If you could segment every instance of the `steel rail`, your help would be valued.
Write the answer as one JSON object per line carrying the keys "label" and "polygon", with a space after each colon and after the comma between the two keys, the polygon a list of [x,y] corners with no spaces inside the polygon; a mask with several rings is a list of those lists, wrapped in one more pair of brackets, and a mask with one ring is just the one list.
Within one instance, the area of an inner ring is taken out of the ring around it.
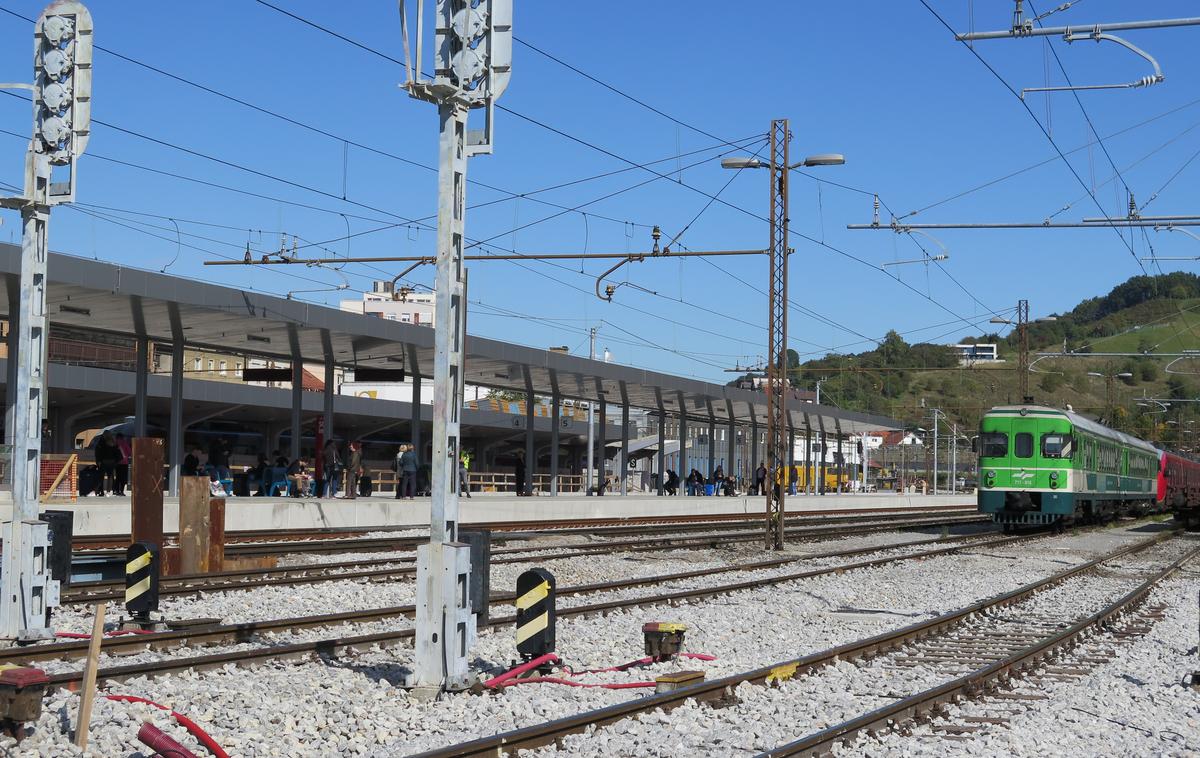
{"label": "steel rail", "polygon": [[842,660],[897,647],[911,640],[928,636],[955,626],[972,614],[1017,602],[1043,589],[1090,570],[1100,564],[1131,553],[1146,549],[1177,533],[1173,532],[1151,538],[1092,560],[1012,591],[917,624],[792,660],[771,665],[756,670],[642,698],[546,723],[414,755],[409,758],[500,758],[504,755],[552,744],[560,737],[615,723],[627,718],[658,709],[668,711],[690,700],[701,702],[719,701],[724,693],[743,683],[764,684],[771,680],[783,680],[814,671]]}
{"label": "steel rail", "polygon": [[[365,623],[413,615],[413,605],[379,609],[140,635],[103,638],[103,652],[120,654],[187,646],[244,642],[262,632],[282,632],[351,623]],[[1047,536],[1043,533],[978,540],[958,545],[810,571],[641,598],[631,598],[556,610],[557,617],[595,616],[622,609],[701,599],[863,568],[874,568],[905,560],[921,559],[972,549],[1027,541]],[[100,670],[100,679],[117,679],[194,668],[216,668],[231,663],[274,659],[276,651],[282,656],[325,655],[350,647],[395,642],[412,637],[412,628],[372,634],[253,649]],[[781,558],[772,561],[574,587],[559,587],[561,595],[586,594],[664,583],[720,573],[752,570],[819,558],[842,557],[893,549],[896,545]],[[88,640],[0,650],[0,663],[13,662],[25,665],[34,661],[79,658],[87,654]],[[51,677],[54,686],[68,686],[81,680],[82,671]],[[516,616],[492,618],[487,626],[498,627],[513,624]],[[492,596],[491,605],[511,604],[515,594]],[[943,538],[926,543],[953,541],[962,538]]]}
{"label": "steel rail", "polygon": [[995,683],[1006,683],[1024,671],[1036,666],[1040,660],[1072,642],[1082,633],[1140,605],[1154,586],[1200,554],[1198,546],[1125,596],[1084,620],[1019,652],[955,680],[920,693],[784,746],[760,754],[757,758],[782,758],[786,756],[822,756],[830,753],[834,745],[847,742],[864,731],[882,731],[898,727],[905,722],[926,717],[940,705],[951,701],[976,697],[995,687]]}
{"label": "steel rail", "polygon": [[[626,519],[572,520],[559,527],[540,522],[487,522],[461,525],[461,530],[484,529],[502,533],[493,535],[493,541],[523,539],[543,535],[644,533],[648,531],[679,531],[707,529],[714,523],[746,524],[746,528],[761,528],[762,518],[747,514],[720,514],[712,516],[649,517]],[[344,530],[319,529],[313,530],[252,530],[226,533],[227,554],[235,555],[242,545],[255,544],[254,549],[261,549],[263,545],[295,542],[301,545],[339,539],[349,543],[351,535],[422,528],[407,526]],[[840,511],[822,511],[789,515],[789,521],[817,524],[849,523],[866,519],[882,520],[906,518],[945,512],[975,512],[975,505],[960,506],[935,506],[918,509],[897,508],[893,509]],[[96,554],[104,550],[123,549],[129,545],[130,535],[109,534],[75,538],[73,546],[76,551]],[[422,536],[368,539],[382,543],[419,545],[428,541],[428,535]],[[170,532],[163,534],[168,543],[177,542],[178,534]]]}
{"label": "steel rail", "polygon": [[[336,571],[339,565],[362,565],[363,561],[343,564],[316,564],[296,567],[170,576],[160,579],[159,597],[183,596],[211,592],[235,591],[268,586],[294,586],[334,581],[377,580],[415,575],[415,565],[408,565],[358,571]],[[712,548],[730,544],[756,542],[761,535],[748,529],[743,533],[729,533],[688,537],[668,537],[597,544],[522,547],[493,551],[493,556],[517,553],[540,553],[531,556],[493,559],[492,564],[518,563],[600,555],[622,552],[641,552]],[[942,517],[925,520],[862,526],[821,528],[791,527],[785,530],[788,534],[813,538],[834,538],[937,525],[979,523],[988,519],[977,517],[964,517],[950,520]],[[61,605],[85,604],[124,599],[125,579],[80,583],[62,595]],[[415,564],[414,555],[380,560],[374,564]],[[249,573],[281,573],[286,576],[250,578]],[[575,551],[547,555],[541,554],[554,550]],[[946,539],[968,539],[966,535]]]}
{"label": "steel rail", "polygon": [[[415,550],[417,545],[428,543],[428,536],[397,541],[387,538],[364,540],[332,540],[296,543],[267,543],[237,546],[234,550],[226,550],[226,556],[275,556],[293,554],[362,553],[404,550]],[[923,518],[905,520],[901,518],[867,519],[861,521],[874,522],[857,526],[859,520],[843,526],[834,521],[826,525],[788,525],[788,530],[797,534],[818,537],[852,535],[892,529],[913,528],[944,524],[962,524],[984,522],[986,518],[975,512],[954,516],[927,516]],[[696,536],[682,536],[674,534],[676,530],[664,528],[668,536],[650,537],[640,540],[611,541],[603,543],[590,543],[586,546],[597,550],[613,546],[634,548],[640,545],[681,545],[688,540],[701,544],[739,541],[737,531]],[[528,552],[585,547],[578,545],[559,545],[510,549],[506,552]],[[532,533],[520,533],[514,537],[494,537],[493,541],[526,540],[540,536]],[[116,559],[124,557],[124,550],[81,554],[96,557],[108,556]],[[280,571],[276,568],[249,571]],[[755,528],[747,525],[746,530]]]}

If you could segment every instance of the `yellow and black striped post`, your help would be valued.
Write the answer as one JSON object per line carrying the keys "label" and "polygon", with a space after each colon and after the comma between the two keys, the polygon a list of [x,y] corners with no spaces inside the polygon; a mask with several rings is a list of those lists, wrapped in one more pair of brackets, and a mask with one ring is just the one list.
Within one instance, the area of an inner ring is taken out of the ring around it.
{"label": "yellow and black striped post", "polygon": [[147,619],[151,611],[158,611],[160,559],[160,551],[158,546],[150,542],[143,541],[132,544],[126,551],[126,582],[125,607],[136,619]]}
{"label": "yellow and black striped post", "polygon": [[555,651],[555,579],[550,572],[542,568],[535,568],[521,574],[517,579],[516,620],[516,630],[517,650],[526,661]]}

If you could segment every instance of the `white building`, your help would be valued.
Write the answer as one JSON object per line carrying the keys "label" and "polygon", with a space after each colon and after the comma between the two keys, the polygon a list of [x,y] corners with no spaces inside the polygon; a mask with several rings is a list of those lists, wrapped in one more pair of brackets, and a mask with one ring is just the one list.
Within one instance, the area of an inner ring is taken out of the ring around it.
{"label": "white building", "polygon": [[967,366],[982,363],[995,363],[1006,362],[998,358],[998,345],[994,343],[976,343],[972,344],[959,344],[949,345],[958,353],[960,365]]}
{"label": "white building", "polygon": [[403,323],[432,327],[435,321],[435,294],[431,292],[405,292],[399,300],[393,298],[390,282],[376,281],[374,285],[374,291],[362,294],[362,300],[341,300],[340,310],[358,313]]}

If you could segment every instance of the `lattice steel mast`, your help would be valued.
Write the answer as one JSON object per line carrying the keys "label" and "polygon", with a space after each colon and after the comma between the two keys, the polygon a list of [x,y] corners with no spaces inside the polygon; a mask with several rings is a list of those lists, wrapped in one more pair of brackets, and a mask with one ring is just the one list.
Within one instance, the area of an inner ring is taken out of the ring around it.
{"label": "lattice steel mast", "polygon": [[770,135],[771,162],[770,167],[770,248],[768,305],[767,424],[766,467],[768,471],[766,502],[766,548],[770,550],[783,548],[786,483],[786,417],[787,391],[789,387],[787,350],[788,257],[791,251],[788,246],[788,182],[790,133],[787,119],[772,121]]}

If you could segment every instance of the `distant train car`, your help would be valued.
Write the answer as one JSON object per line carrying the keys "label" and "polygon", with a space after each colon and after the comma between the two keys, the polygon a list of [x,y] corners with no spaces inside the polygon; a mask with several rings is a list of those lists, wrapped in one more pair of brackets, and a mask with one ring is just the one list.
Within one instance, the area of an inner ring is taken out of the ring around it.
{"label": "distant train car", "polygon": [[1175,451],[1163,451],[1160,461],[1160,470],[1158,484],[1158,498],[1163,510],[1172,511],[1177,522],[1191,529],[1200,528],[1200,463]]}
{"label": "distant train car", "polygon": [[1200,477],[1200,463],[1195,471],[1180,465],[1178,474],[1160,475],[1163,453],[1149,443],[1101,425],[1070,412],[1033,404],[994,407],[983,416],[976,444],[980,474],[978,509],[1009,529],[1030,525],[1063,525],[1170,509],[1161,498],[1178,478],[1182,489],[1188,476]]}

